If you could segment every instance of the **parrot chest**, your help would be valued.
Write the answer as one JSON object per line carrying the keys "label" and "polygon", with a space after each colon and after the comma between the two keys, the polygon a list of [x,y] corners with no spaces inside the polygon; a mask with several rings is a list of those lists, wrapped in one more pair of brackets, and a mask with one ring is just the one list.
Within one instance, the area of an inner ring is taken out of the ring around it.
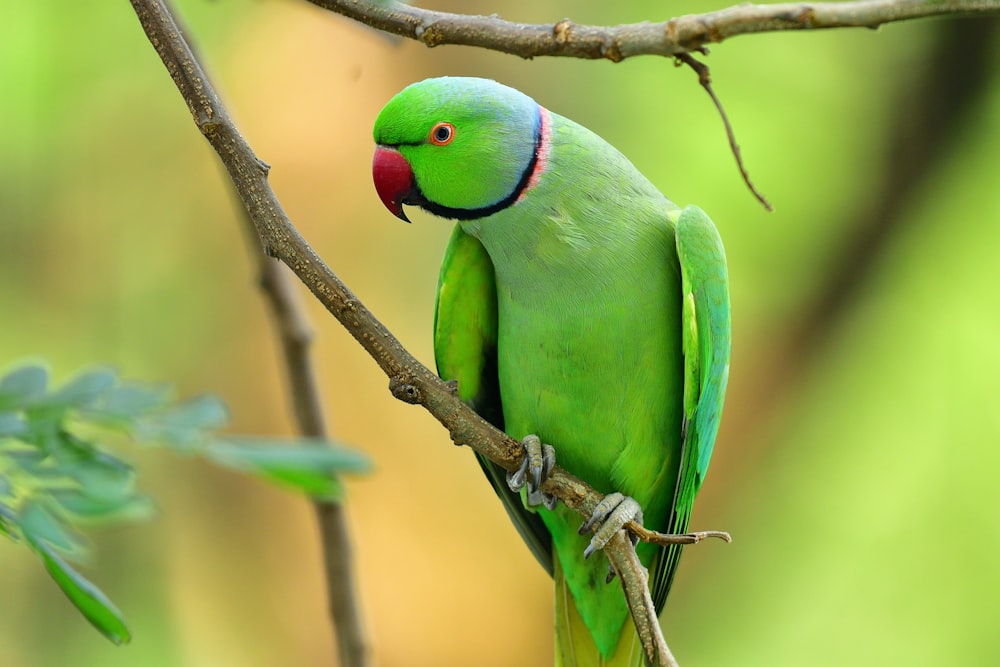
{"label": "parrot chest", "polygon": [[[547,285],[543,276],[511,284],[498,275],[498,368],[503,412],[508,433],[517,438],[533,433],[556,448],[558,463],[602,492],[617,490],[635,497],[643,506],[661,504],[665,484],[671,488],[676,478],[676,454],[679,450],[682,387],[682,365],[680,341],[680,286],[667,261],[645,267],[637,267],[611,281],[556,280]],[[646,507],[655,513],[669,513],[667,508]]]}

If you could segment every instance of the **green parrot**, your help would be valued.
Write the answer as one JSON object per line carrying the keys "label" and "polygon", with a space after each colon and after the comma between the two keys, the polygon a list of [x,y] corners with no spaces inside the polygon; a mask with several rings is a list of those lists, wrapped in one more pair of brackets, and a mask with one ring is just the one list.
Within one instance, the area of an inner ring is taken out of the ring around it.
{"label": "green parrot", "polygon": [[[378,196],[391,212],[405,221],[404,203],[456,222],[440,271],[434,329],[434,352],[440,377],[457,381],[459,397],[497,427],[523,442],[530,456],[514,475],[481,458],[481,465],[525,542],[555,581],[556,665],[642,665],[644,657],[620,587],[608,585],[607,560],[591,557],[623,523],[634,518],[660,533],[685,533],[695,497],[705,477],[721,417],[730,359],[730,314],[726,262],[719,234],[706,214],[694,205],[681,209],[663,196],[621,153],[588,129],[543,107],[519,91],[487,79],[444,77],[411,84],[388,102],[375,121],[373,175]],[[590,543],[580,535],[580,517],[538,490],[558,454],[559,465],[608,496],[583,529],[602,526]],[[665,602],[682,548],[638,544],[636,550],[650,574],[651,594],[659,613]]]}

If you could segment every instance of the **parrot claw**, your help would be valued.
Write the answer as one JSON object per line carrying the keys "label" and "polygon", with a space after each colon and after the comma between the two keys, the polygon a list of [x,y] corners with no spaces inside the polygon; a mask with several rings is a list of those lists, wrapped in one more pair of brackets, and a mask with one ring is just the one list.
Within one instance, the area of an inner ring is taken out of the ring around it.
{"label": "parrot claw", "polygon": [[542,444],[538,436],[533,434],[525,437],[522,441],[526,454],[524,461],[515,472],[507,474],[507,483],[512,492],[518,493],[527,484],[528,491],[527,500],[529,506],[535,506],[542,505],[550,510],[554,509],[557,503],[557,498],[550,494],[543,492],[539,488],[548,478],[555,465],[555,450],[551,445]]}
{"label": "parrot claw", "polygon": [[[605,496],[595,509],[590,518],[583,523],[579,531],[581,535],[591,530],[596,531],[584,553],[584,557],[588,558],[596,551],[603,549],[612,536],[628,522],[633,521],[641,524],[643,520],[643,514],[640,506],[634,499],[617,492]],[[634,546],[637,541],[636,536],[628,534]]]}
{"label": "parrot claw", "polygon": [[508,472],[506,478],[509,489],[513,492],[517,493],[523,488],[526,482],[528,460],[526,457],[525,459],[517,470],[513,472]]}

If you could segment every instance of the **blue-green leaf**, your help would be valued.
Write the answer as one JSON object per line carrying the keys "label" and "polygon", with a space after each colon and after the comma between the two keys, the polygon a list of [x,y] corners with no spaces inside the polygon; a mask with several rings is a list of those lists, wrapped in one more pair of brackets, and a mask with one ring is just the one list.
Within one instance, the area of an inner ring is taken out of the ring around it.
{"label": "blue-green leaf", "polygon": [[65,594],[90,623],[106,637],[117,645],[130,642],[131,634],[120,612],[110,601],[101,590],[75,570],[45,543],[28,536],[31,545],[41,558],[46,569]]}
{"label": "blue-green leaf", "polygon": [[219,398],[213,395],[205,394],[180,403],[161,414],[160,420],[176,428],[197,429],[201,430],[219,428],[225,425],[228,420],[228,412],[225,406]]}
{"label": "blue-green leaf", "polygon": [[0,409],[8,409],[12,407],[20,407],[37,398],[44,395],[48,379],[48,370],[39,365],[28,365],[13,370],[0,380]]}
{"label": "blue-green leaf", "polygon": [[116,373],[112,370],[107,368],[98,368],[79,375],[57,390],[45,397],[34,401],[33,406],[58,407],[83,407],[93,402],[113,386],[117,379]]}
{"label": "blue-green leaf", "polygon": [[131,466],[117,458],[104,452],[93,450],[88,456],[80,458],[64,468],[61,472],[77,481],[84,492],[92,497],[113,500],[133,495],[135,473]]}
{"label": "blue-green leaf", "polygon": [[221,400],[212,395],[203,395],[178,404],[160,412],[141,422],[137,427],[135,435],[139,441],[159,441],[170,446],[184,450],[193,449],[205,444],[207,440],[206,430],[222,428],[228,420],[228,412]]}
{"label": "blue-green leaf", "polygon": [[332,447],[323,441],[312,441],[312,445],[300,445],[252,440],[231,440],[212,443],[207,450],[208,456],[222,465],[239,470],[251,471],[280,484],[293,487],[314,497],[329,499],[339,498],[342,492],[342,485],[336,477],[337,473],[364,473],[371,469],[370,460],[364,454],[341,447]]}
{"label": "blue-green leaf", "polygon": [[132,419],[144,415],[165,404],[169,396],[170,390],[168,386],[136,383],[122,383],[105,392],[98,403],[90,408],[87,413],[94,413],[99,416],[121,419]]}
{"label": "blue-green leaf", "polygon": [[156,507],[151,499],[143,495],[135,494],[102,497],[78,490],[52,491],[51,496],[61,509],[76,519],[104,523],[112,521],[135,521],[147,519],[155,514]]}
{"label": "blue-green leaf", "polygon": [[23,435],[28,431],[28,427],[23,418],[15,412],[6,411],[0,413],[0,438]]}
{"label": "blue-green leaf", "polygon": [[30,542],[44,542],[65,553],[80,556],[84,555],[86,551],[86,542],[82,536],[72,531],[41,503],[29,499],[20,506],[17,518],[21,531]]}
{"label": "blue-green leaf", "polygon": [[8,440],[0,449],[0,459],[5,460],[23,472],[39,480],[63,476],[61,472],[57,471],[46,454],[37,447],[15,440]]}
{"label": "blue-green leaf", "polygon": [[0,502],[0,532],[12,539],[16,541],[17,537],[15,531],[18,525],[17,517],[11,509],[4,504]]}

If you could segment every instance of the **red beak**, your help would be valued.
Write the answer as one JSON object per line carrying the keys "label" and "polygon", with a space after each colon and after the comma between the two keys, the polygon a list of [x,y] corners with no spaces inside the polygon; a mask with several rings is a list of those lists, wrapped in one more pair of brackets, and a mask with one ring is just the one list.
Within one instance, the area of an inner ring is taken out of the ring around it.
{"label": "red beak", "polygon": [[376,146],[372,167],[375,188],[381,200],[388,210],[404,221],[409,222],[403,210],[403,202],[411,195],[415,185],[411,167],[404,157],[395,149],[381,146]]}

